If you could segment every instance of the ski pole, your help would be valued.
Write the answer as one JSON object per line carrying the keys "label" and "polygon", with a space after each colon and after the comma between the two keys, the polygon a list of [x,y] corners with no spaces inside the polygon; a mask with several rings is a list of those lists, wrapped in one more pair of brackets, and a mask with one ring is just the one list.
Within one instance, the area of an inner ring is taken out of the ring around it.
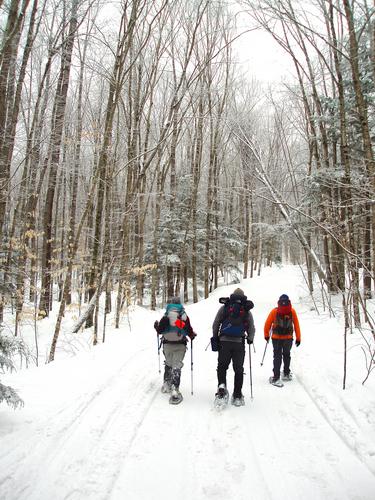
{"label": "ski pole", "polygon": [[158,366],[159,374],[161,373],[160,358],[160,350],[162,342],[162,339],[160,339],[160,344],[159,341],[159,335],[158,330],[159,322],[157,321],[154,322],[154,327],[157,333],[156,339],[157,339],[158,357]]}
{"label": "ski pole", "polygon": [[161,373],[160,356],[160,350],[162,342],[162,341],[161,339],[159,344],[159,339],[157,334],[157,339],[158,351],[158,366],[159,374]]}
{"label": "ski pole", "polygon": [[253,395],[252,378],[252,371],[251,354],[251,346],[249,343],[249,360],[250,378],[250,385],[251,399],[253,399]]}
{"label": "ski pole", "polygon": [[193,396],[193,338],[191,341],[191,393]]}
{"label": "ski pole", "polygon": [[207,350],[211,343],[211,342],[210,340],[205,349],[206,352]]}
{"label": "ski pole", "polygon": [[268,342],[266,342],[266,344],[262,360],[260,365],[263,366],[263,364],[267,348],[268,344]]}

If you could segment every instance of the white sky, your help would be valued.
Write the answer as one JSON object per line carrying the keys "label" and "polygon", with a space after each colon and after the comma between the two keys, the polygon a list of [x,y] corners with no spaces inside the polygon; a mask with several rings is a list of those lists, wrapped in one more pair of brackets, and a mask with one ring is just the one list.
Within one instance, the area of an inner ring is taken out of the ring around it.
{"label": "white sky", "polygon": [[293,64],[290,57],[276,42],[271,35],[262,31],[258,30],[245,33],[234,43],[234,48],[243,67],[248,73],[250,78],[254,77],[262,82],[280,82],[280,80],[290,79],[293,74]]}
{"label": "white sky", "polygon": [[234,49],[243,68],[248,74],[250,79],[254,78],[264,83],[274,82],[278,84],[281,80],[290,79],[293,74],[294,69],[292,61],[290,57],[278,44],[271,35],[264,30],[260,29],[249,31],[255,24],[254,20],[246,12],[241,10],[239,5],[235,3],[231,7],[236,13],[238,33],[243,33],[234,43]]}

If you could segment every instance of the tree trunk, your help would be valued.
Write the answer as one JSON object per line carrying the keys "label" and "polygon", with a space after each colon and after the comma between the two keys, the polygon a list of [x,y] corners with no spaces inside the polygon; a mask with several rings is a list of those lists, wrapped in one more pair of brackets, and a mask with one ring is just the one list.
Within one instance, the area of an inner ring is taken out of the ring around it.
{"label": "tree trunk", "polygon": [[50,145],[49,152],[49,168],[46,197],[43,212],[43,236],[41,294],[39,306],[39,316],[42,317],[48,316],[52,306],[51,300],[52,282],[52,251],[53,247],[52,234],[52,213],[56,187],[56,182],[60,159],[60,151],[62,139],[68,91],[72,57],[74,42],[78,25],[77,14],[78,0],[72,0],[72,7],[69,25],[69,32],[64,44],[62,54],[60,72],[56,92],[52,117]]}

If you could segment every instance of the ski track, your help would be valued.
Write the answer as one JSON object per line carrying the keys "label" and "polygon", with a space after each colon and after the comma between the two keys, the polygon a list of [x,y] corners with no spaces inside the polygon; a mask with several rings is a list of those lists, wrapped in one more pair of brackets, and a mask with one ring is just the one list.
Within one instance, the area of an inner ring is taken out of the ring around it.
{"label": "ski track", "polygon": [[[73,402],[75,406],[63,407],[53,416],[60,427],[57,430],[54,425],[51,429],[49,422],[50,417],[41,424],[35,431],[40,434],[44,431],[47,435],[52,432],[57,436],[55,441],[51,444],[51,448],[56,448],[56,445],[61,444],[66,437],[65,435],[67,431],[72,429],[75,423],[79,423],[79,419],[83,417],[85,412],[95,400],[98,397],[103,393],[124,370],[134,357],[133,355],[132,358],[125,361],[118,370],[113,374],[96,390],[92,393],[89,393],[88,397],[80,396]],[[10,452],[6,451],[2,454],[0,454],[0,461],[9,456],[9,453],[13,453],[18,450],[13,448]],[[51,450],[47,449],[45,453],[47,458]]]}
{"label": "ski track", "polygon": [[[89,397],[80,398],[73,407],[61,409],[55,416],[57,425],[46,422],[40,427],[20,436],[15,432],[12,439],[20,445],[11,448],[10,452],[1,454],[0,463],[6,460],[6,468],[2,467],[5,474],[0,477],[1,498],[5,500],[48,499],[55,487],[64,488],[67,492],[63,499],[105,499],[117,474],[117,470],[127,453],[159,389],[155,389],[155,382],[150,375],[144,374],[133,381],[134,364],[144,364],[147,350],[141,350],[131,357]],[[110,470],[111,476],[97,474],[103,466],[105,471]],[[131,388],[127,387],[123,380],[127,378],[131,380]],[[130,435],[127,428],[129,422],[134,426]],[[36,454],[39,460],[32,460]],[[80,469],[86,472],[80,475]],[[90,473],[87,478],[86,471]],[[77,456],[77,448],[80,452]]]}
{"label": "ski track", "polygon": [[[55,410],[51,415],[5,434],[0,451],[0,500],[158,500],[225,500],[234,498],[241,500],[371,500],[375,497],[375,475],[370,458],[362,455],[362,440],[366,435],[364,429],[360,429],[353,414],[341,399],[339,408],[334,407],[340,397],[322,393],[310,374],[306,376],[297,355],[292,355],[292,367],[297,373],[293,382],[285,382],[284,388],[275,388],[268,383],[273,356],[269,352],[264,366],[260,367],[263,348],[252,354],[254,400],[249,397],[249,375],[244,376],[245,407],[230,406],[218,413],[212,406],[216,387],[216,354],[204,350],[209,338],[212,318],[207,316],[204,301],[191,307],[192,325],[200,325],[198,340],[194,341],[194,395],[190,395],[190,352],[186,354],[181,386],[184,399],[180,405],[168,405],[168,395],[160,393],[161,377],[154,369],[155,351],[145,347],[129,353],[124,351],[125,360],[118,361],[100,383],[85,385],[85,392],[69,399],[71,405]],[[229,367],[227,383],[230,394],[233,386],[233,369]],[[266,312],[259,303],[256,317],[263,318]],[[246,348],[245,371],[248,371],[248,352]],[[372,415],[366,415],[369,425],[373,424]]]}
{"label": "ski track", "polygon": [[[183,371],[183,391],[185,398],[181,405],[171,408],[165,395],[160,394],[142,420],[142,425],[132,440],[132,447],[127,454],[112,489],[110,500],[148,500],[151,491],[167,500],[196,498],[200,500],[235,498],[242,500],[333,500],[372,500],[375,489],[375,480],[373,475],[332,426],[298,378],[279,389],[270,385],[262,369],[256,368],[253,378],[254,401],[248,395],[248,376],[244,381],[246,406],[237,408],[230,405],[219,413],[212,407],[216,381],[216,357],[210,353],[200,352],[196,365],[202,368],[202,373],[196,373],[195,395],[190,397],[188,370]],[[228,387],[233,385],[233,370],[228,370]],[[259,360],[254,356],[254,365],[259,366]]]}
{"label": "ski track", "polygon": [[[319,401],[323,399],[323,396],[319,394],[316,388],[310,388],[304,383],[302,378],[295,376],[295,378],[303,388],[310,399],[319,412],[327,423],[348,449],[350,452],[354,453],[371,474],[375,477],[375,472],[371,466],[365,459],[361,452],[355,444],[357,439],[355,431],[353,427],[358,427],[353,414],[344,403],[343,406],[346,411],[346,416],[349,416],[352,423],[351,427],[348,422],[344,422],[340,419],[339,426],[335,425],[330,417],[329,413],[335,413],[335,410],[327,404],[323,406],[319,404]],[[353,437],[352,443],[346,436]],[[337,422],[338,417],[337,415],[332,415]],[[345,428],[346,434],[342,432],[342,428]],[[326,412],[324,408],[329,408],[330,411]]]}
{"label": "ski track", "polygon": [[[50,500],[53,490],[66,492],[59,500],[149,500],[150,490],[157,497],[163,493],[164,500],[181,499],[215,500],[235,497],[240,500],[354,500],[369,500],[373,497],[366,485],[358,484],[358,495],[352,481],[348,482],[339,457],[342,446],[353,456],[350,460],[350,474],[357,474],[360,469],[358,462],[370,470],[355,448],[339,433],[298,375],[281,389],[270,386],[263,370],[258,368],[255,355],[253,380],[254,401],[248,395],[248,376],[244,381],[246,406],[238,408],[230,406],[218,413],[212,405],[216,381],[216,357],[209,353],[198,353],[195,396],[190,396],[188,366],[183,369],[183,391],[185,398],[181,405],[168,405],[168,395],[160,394],[160,378],[153,373],[137,372],[135,367],[147,363],[148,351],[142,350],[130,357],[90,395],[86,394],[75,401],[73,407],[62,409],[55,414],[57,425],[46,422],[27,437],[14,434],[13,439],[20,443],[8,453],[1,453],[0,462],[6,461],[6,471],[0,482],[2,500]],[[298,441],[299,456],[292,456],[288,448],[291,424],[296,429],[295,437]],[[232,386],[233,374],[231,367],[228,372],[228,387]],[[329,439],[324,443],[320,440],[326,436],[329,428]],[[162,461],[171,456],[167,465]],[[332,480],[325,480],[328,472]],[[317,420],[314,411],[321,415]]]}

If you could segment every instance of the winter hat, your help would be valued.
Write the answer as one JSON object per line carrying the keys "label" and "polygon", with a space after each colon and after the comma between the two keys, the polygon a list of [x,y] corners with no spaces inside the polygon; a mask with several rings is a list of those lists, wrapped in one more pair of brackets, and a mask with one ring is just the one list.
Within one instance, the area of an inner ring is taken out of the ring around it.
{"label": "winter hat", "polygon": [[245,295],[243,290],[240,288],[236,288],[233,293],[232,295],[239,295],[243,296]]}
{"label": "winter hat", "polygon": [[279,297],[278,304],[282,305],[286,305],[291,302],[290,301],[288,295],[284,294],[283,294]]}
{"label": "winter hat", "polygon": [[179,296],[175,296],[171,298],[170,301],[171,304],[181,304],[181,300]]}

